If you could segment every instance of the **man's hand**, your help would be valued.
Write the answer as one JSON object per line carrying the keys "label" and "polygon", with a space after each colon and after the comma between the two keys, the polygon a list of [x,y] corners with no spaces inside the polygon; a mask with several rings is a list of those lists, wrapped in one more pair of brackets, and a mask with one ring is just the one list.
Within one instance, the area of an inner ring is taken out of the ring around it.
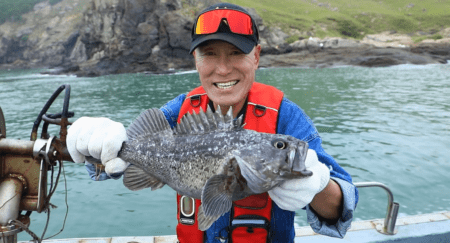
{"label": "man's hand", "polygon": [[327,166],[319,161],[316,153],[314,150],[308,149],[305,165],[307,169],[313,172],[312,176],[299,179],[294,179],[286,181],[277,187],[274,188],[268,192],[270,196],[279,207],[285,210],[294,211],[301,209],[307,205],[312,201],[316,194],[320,193],[328,184],[330,180],[330,171]]}
{"label": "man's hand", "polygon": [[123,173],[129,164],[121,159],[117,157],[123,142],[127,140],[126,130],[122,124],[111,120],[107,118],[101,118],[81,117],[71,125],[68,131],[67,140],[66,140],[68,151],[75,163],[80,163],[85,162],[86,156],[90,156],[96,159],[100,159],[103,165],[105,165],[105,170],[108,175]]}

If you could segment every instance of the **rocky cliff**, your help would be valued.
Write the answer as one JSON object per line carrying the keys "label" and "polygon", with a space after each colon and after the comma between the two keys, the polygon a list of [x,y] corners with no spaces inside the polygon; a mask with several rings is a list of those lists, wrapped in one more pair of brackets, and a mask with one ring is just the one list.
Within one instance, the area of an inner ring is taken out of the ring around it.
{"label": "rocky cliff", "polygon": [[6,23],[0,27],[0,64],[9,64],[13,66],[34,67],[59,67],[86,75],[101,75],[111,73],[163,70],[176,67],[183,68],[192,68],[193,64],[188,55],[189,40],[188,36],[192,22],[189,18],[180,14],[181,2],[176,0],[79,0],[71,1],[65,0],[52,7],[47,1],[36,5],[33,12],[25,15],[26,23],[21,25],[16,23]]}
{"label": "rocky cliff", "polygon": [[[24,15],[25,23],[6,23],[0,26],[0,65],[10,68],[48,67],[65,72],[73,72],[79,75],[95,76],[114,73],[133,72],[162,72],[174,69],[194,69],[193,58],[189,55],[190,39],[190,33],[196,11],[215,1],[190,1],[194,6],[183,8],[181,0],[66,0],[52,6],[47,2],[38,3],[32,12]],[[277,46],[283,44],[287,35],[275,28],[271,31],[262,25],[262,20],[254,10],[250,9],[261,29],[261,42],[265,50],[276,50]]]}
{"label": "rocky cliff", "polygon": [[[193,58],[189,55],[190,33],[194,17],[204,6],[212,4],[215,0],[193,0],[189,1],[173,0],[65,0],[53,6],[46,2],[38,3],[31,12],[23,16],[24,23],[6,23],[0,26],[0,65],[4,68],[26,68],[43,67],[54,68],[54,72],[73,73],[83,76],[92,76],[130,72],[165,72],[176,69],[194,69]],[[436,52],[436,45],[418,48],[380,48],[352,40],[335,38],[322,40],[315,38],[300,40],[289,44],[284,41],[289,36],[278,28],[271,28],[264,26],[263,21],[253,9],[248,9],[256,21],[260,31],[262,54],[261,67],[278,66],[306,66],[313,67],[334,64],[344,64],[370,66],[383,66],[404,63],[415,63],[420,64],[444,62],[450,58],[450,49],[448,44],[441,44]]]}

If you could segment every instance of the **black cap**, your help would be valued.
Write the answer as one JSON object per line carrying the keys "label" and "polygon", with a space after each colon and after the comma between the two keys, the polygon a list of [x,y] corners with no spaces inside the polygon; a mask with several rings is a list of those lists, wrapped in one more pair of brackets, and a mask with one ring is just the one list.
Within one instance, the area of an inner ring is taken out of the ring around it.
{"label": "black cap", "polygon": [[[232,4],[228,3],[219,3],[206,8],[196,17],[192,30],[191,35],[191,43],[190,54],[200,45],[208,41],[213,40],[220,40],[225,41],[235,46],[243,52],[247,54],[251,52],[256,45],[258,44],[259,38],[258,30],[254,20],[248,12],[243,8],[237,5]],[[232,33],[227,25],[221,23],[217,32],[212,34],[200,35],[195,34],[195,28],[199,16],[204,13],[216,9],[230,9],[239,11],[245,13],[250,16],[252,22],[253,30],[253,35],[245,35]]]}

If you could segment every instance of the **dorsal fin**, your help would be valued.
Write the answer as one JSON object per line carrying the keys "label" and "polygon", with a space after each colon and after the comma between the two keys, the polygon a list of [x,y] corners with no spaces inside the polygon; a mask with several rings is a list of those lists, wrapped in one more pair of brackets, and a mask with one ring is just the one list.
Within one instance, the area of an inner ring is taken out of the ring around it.
{"label": "dorsal fin", "polygon": [[150,134],[160,133],[164,133],[173,134],[173,132],[168,122],[165,117],[164,113],[160,110],[156,108],[152,108],[154,109],[149,109],[141,113],[137,119],[131,124],[127,130],[127,135],[129,140],[133,140],[141,136],[144,136]]}
{"label": "dorsal fin", "polygon": [[232,116],[232,108],[230,108],[226,115],[222,115],[220,105],[214,114],[208,105],[206,112],[201,109],[199,113],[192,113],[194,114],[187,113],[181,118],[176,130],[177,134],[198,134],[207,133],[213,131],[219,131],[236,130],[242,128],[242,117],[237,118],[239,119],[234,120]]}

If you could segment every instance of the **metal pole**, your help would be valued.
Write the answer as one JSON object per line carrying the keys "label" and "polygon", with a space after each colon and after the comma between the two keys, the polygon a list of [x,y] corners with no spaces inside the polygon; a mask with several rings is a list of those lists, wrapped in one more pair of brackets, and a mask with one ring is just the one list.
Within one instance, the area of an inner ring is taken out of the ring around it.
{"label": "metal pole", "polygon": [[[20,140],[3,138],[4,139],[0,139],[0,155],[18,155],[31,156],[35,157],[39,155],[39,149],[42,149],[43,147],[49,141],[46,139],[38,139],[35,141]],[[54,143],[52,144],[59,153],[60,158],[55,158],[61,160],[73,162],[73,161],[65,145],[61,143],[58,139],[54,139]],[[53,156],[52,159],[56,156],[54,154],[50,154],[47,156]]]}
{"label": "metal pole", "polygon": [[0,139],[0,155],[3,154],[25,155],[29,156],[33,155],[33,149],[34,141],[21,140],[11,139],[3,138],[5,139]]}
{"label": "metal pole", "polygon": [[382,183],[378,182],[357,182],[353,184],[358,188],[371,187],[379,187],[385,190],[387,194],[388,198],[388,202],[386,216],[384,221],[384,225],[383,230],[381,233],[390,235],[394,235],[396,233],[395,230],[395,225],[398,214],[399,207],[399,203],[395,202],[394,201],[393,193],[391,191],[387,186]]}
{"label": "metal pole", "polygon": [[1,182],[0,187],[0,242],[11,243],[17,243],[17,235],[21,230],[12,225],[8,225],[8,221],[18,219],[20,202],[23,190],[24,185],[19,179],[13,178],[6,178]]}
{"label": "metal pole", "polygon": [[1,182],[0,187],[0,225],[5,226],[8,224],[9,220],[13,220],[18,218],[20,201],[22,196],[23,187],[23,183],[19,180],[15,178],[6,178]]}

